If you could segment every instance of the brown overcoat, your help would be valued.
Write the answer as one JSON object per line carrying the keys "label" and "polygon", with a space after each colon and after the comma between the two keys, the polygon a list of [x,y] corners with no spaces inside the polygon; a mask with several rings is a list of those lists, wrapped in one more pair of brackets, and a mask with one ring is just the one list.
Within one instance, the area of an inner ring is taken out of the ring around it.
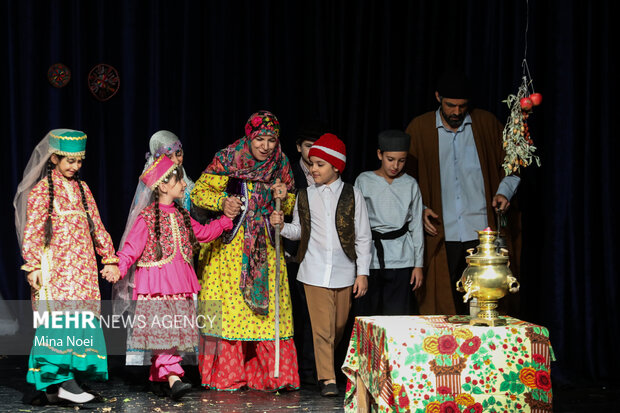
{"label": "brown overcoat", "polygon": [[[423,287],[418,291],[418,301],[421,314],[455,314],[455,308],[452,293],[453,286],[450,282],[445,245],[445,235],[443,226],[438,133],[436,126],[436,112],[432,111],[414,118],[405,131],[412,137],[407,164],[407,172],[417,179],[425,207],[431,208],[439,217],[436,226],[438,233],[435,237],[425,233],[425,258],[424,269],[425,279]],[[501,165],[504,157],[502,146],[502,134],[503,126],[492,113],[479,109],[471,109],[470,114],[472,121],[472,129],[483,176],[487,205],[488,224],[491,228],[496,230],[496,217],[492,204],[492,200],[502,179],[505,175]],[[520,215],[512,202],[508,217],[510,227],[502,229],[502,235],[506,237],[507,246],[511,256],[511,269],[514,275],[518,277],[518,265],[520,258]]]}

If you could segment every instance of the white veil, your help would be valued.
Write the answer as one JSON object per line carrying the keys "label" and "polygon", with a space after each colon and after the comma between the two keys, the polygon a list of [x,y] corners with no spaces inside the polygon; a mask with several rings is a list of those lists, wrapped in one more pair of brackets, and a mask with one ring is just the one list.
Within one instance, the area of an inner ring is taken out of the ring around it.
{"label": "white veil", "polygon": [[[147,161],[144,169],[151,165],[160,155],[165,153],[169,155],[173,153],[177,150],[182,149],[182,145],[178,137],[172,132],[165,130],[161,130],[154,133],[151,137],[149,143],[149,148],[150,152],[146,154]],[[185,207],[185,209],[189,211],[191,206],[191,201],[189,196],[194,186],[194,182],[190,179],[183,168],[183,174],[186,185],[185,195],[181,205]]]}
{"label": "white veil", "polygon": [[[48,132],[46,135],[37,145],[34,149],[24,171],[22,180],[19,184],[17,188],[13,203],[15,211],[15,219],[16,233],[19,246],[21,252],[26,221],[27,219],[27,204],[30,193],[34,187],[40,180],[44,178],[47,172],[47,163],[51,154],[50,147],[50,135],[54,134],[58,135],[68,131],[67,129],[58,129]],[[0,335],[13,335],[19,327],[18,319],[16,319],[8,306],[4,304],[2,297],[0,293]]]}
{"label": "white veil", "polygon": [[71,130],[67,129],[56,129],[47,133],[45,137],[39,142],[33,151],[24,171],[23,177],[17,188],[13,203],[15,210],[15,223],[17,236],[20,249],[21,250],[26,219],[27,205],[29,195],[33,188],[40,180],[44,178],[47,172],[46,165],[51,154],[50,147],[50,134],[60,135]]}
{"label": "white veil", "polygon": [[[142,173],[162,154],[168,154],[182,148],[179,138],[172,132],[165,130],[161,130],[154,133],[151,137],[149,143],[149,151],[146,155],[146,161]],[[135,263],[128,271],[123,279],[114,284],[112,292],[113,304],[113,309],[115,314],[121,314],[130,308],[134,284]],[[138,216],[143,209],[150,204],[151,196],[152,192],[142,181],[138,180],[138,184],[132,201],[125,228],[118,249],[122,249],[125,241]],[[187,185],[183,206],[187,209],[186,202],[193,187],[194,183],[183,170],[184,180]]]}

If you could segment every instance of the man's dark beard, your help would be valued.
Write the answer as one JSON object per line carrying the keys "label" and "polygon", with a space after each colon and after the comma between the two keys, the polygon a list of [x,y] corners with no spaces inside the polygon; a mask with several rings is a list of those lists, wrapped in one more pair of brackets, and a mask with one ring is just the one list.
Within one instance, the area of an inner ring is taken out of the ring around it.
{"label": "man's dark beard", "polygon": [[452,115],[452,117],[450,117],[442,110],[444,109],[439,109],[441,110],[441,114],[443,118],[448,124],[450,127],[455,129],[459,127],[463,122],[467,112],[463,112],[459,115]]}

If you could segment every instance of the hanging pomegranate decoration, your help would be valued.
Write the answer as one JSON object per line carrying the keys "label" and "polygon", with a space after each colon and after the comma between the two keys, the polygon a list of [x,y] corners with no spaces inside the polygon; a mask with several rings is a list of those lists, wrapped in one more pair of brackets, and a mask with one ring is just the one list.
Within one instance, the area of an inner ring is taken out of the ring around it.
{"label": "hanging pomegranate decoration", "polygon": [[511,94],[503,102],[507,104],[510,110],[510,115],[503,131],[503,147],[505,152],[505,156],[503,166],[506,175],[519,172],[521,167],[526,167],[530,165],[534,162],[540,167],[540,160],[538,156],[534,155],[536,149],[528,127],[527,120],[535,107],[540,105],[542,101],[542,95],[533,91],[533,81],[529,75],[529,70],[525,59],[523,61],[524,73],[522,82],[518,90],[516,95]]}
{"label": "hanging pomegranate decoration", "polygon": [[526,18],[524,52],[524,57],[522,63],[522,81],[515,96],[511,94],[503,102],[507,104],[510,111],[510,115],[507,121],[502,134],[503,146],[505,153],[504,161],[502,165],[506,175],[519,172],[521,167],[526,167],[530,165],[534,162],[540,167],[540,158],[533,153],[537,150],[528,128],[527,119],[531,115],[533,108],[539,106],[542,102],[542,95],[534,91],[533,82],[527,62],[527,47],[529,19],[529,2],[526,0]]}
{"label": "hanging pomegranate decoration", "polygon": [[531,109],[533,106],[533,101],[528,97],[524,97],[520,99],[520,105],[522,110],[527,111],[531,110]]}
{"label": "hanging pomegranate decoration", "polygon": [[534,107],[535,106],[539,106],[542,102],[542,95],[539,93],[532,93],[529,97]]}

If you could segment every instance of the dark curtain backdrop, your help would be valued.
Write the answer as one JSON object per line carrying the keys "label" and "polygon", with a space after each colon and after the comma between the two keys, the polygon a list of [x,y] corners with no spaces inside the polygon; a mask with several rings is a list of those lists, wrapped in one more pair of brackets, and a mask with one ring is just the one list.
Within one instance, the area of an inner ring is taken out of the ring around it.
{"label": "dark curtain backdrop", "polygon": [[[295,131],[305,119],[320,117],[348,144],[348,164],[343,178],[351,183],[361,171],[376,168],[376,133],[385,128],[404,128],[413,117],[438,107],[433,97],[437,75],[448,65],[463,65],[474,82],[474,105],[492,111],[504,122],[509,112],[501,101],[519,85],[525,43],[526,1],[221,1],[72,1],[8,0],[1,3],[2,86],[0,118],[4,135],[2,157],[4,200],[1,205],[0,291],[5,299],[26,299],[29,295],[14,234],[12,199],[33,147],[51,128],[66,127],[85,131],[89,137],[83,176],[93,190],[107,228],[118,245],[151,133],[166,128],[178,134],[186,148],[185,167],[195,180],[217,151],[242,135],[246,118],[257,109],[270,109],[280,118],[284,151],[296,160]],[[520,318],[548,326],[558,361],[553,368],[555,377],[611,380],[620,363],[618,286],[614,258],[618,256],[617,221],[611,198],[619,186],[615,163],[618,146],[610,131],[617,106],[618,67],[611,55],[613,2],[533,1],[529,5],[528,60],[535,86],[545,99],[530,119],[530,128],[543,165],[526,169],[515,203],[523,211],[523,247]],[[121,84],[119,93],[107,102],[96,101],[88,92],[86,75],[96,63],[109,63],[120,72]],[[61,61],[72,70],[72,81],[62,89],[53,88],[46,80],[47,67]],[[102,280],[103,298],[109,297],[110,287]]]}

